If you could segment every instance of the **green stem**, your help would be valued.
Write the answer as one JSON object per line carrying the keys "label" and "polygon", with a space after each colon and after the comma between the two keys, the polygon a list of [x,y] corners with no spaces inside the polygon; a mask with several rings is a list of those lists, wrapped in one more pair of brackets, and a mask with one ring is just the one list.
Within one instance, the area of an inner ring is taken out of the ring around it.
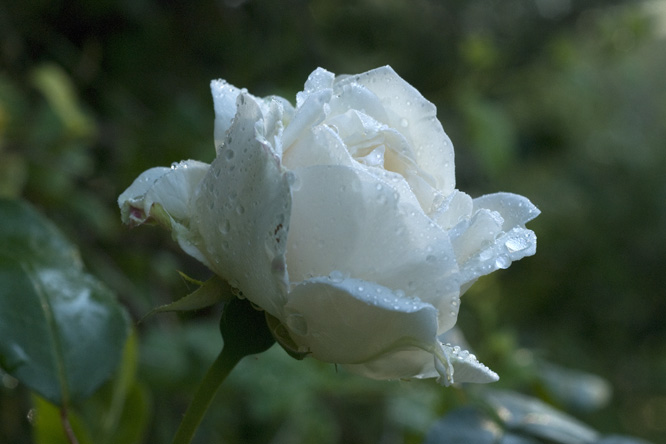
{"label": "green stem", "polygon": [[194,435],[219,387],[243,356],[226,347],[225,346],[216,359],[208,370],[182,420],[174,438],[173,444],[189,444],[192,440]]}

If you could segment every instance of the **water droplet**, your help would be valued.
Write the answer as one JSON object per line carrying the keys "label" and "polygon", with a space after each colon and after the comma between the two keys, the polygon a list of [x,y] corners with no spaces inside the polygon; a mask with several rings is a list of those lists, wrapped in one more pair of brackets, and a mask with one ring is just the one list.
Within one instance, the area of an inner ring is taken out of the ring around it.
{"label": "water droplet", "polygon": [[494,253],[492,249],[490,248],[487,249],[482,251],[479,255],[479,260],[482,261],[486,261],[490,259],[493,255]]}
{"label": "water droplet", "polygon": [[174,170],[178,167],[179,163],[177,162],[173,162],[171,165],[171,169]]}
{"label": "water droplet", "polygon": [[358,291],[362,293],[365,289],[363,286],[359,286],[358,289]]}
{"label": "water droplet", "polygon": [[237,215],[238,214],[240,215],[244,214],[245,210],[245,209],[242,205],[238,205],[236,208]]}
{"label": "water droplet", "polygon": [[515,237],[511,238],[504,243],[509,253],[512,253],[524,250],[528,247],[528,242],[525,238]]}
{"label": "water droplet", "polygon": [[509,267],[511,263],[511,261],[508,256],[503,255],[496,257],[495,265],[496,267],[501,269],[505,269]]}
{"label": "water droplet", "polygon": [[229,161],[232,160],[235,154],[234,150],[228,149],[224,151],[224,158]]}
{"label": "water droplet", "polygon": [[404,298],[405,296],[405,292],[402,290],[399,289],[394,292],[394,293],[396,297],[400,298]]}
{"label": "water droplet", "polygon": [[409,125],[408,119],[402,118],[400,122],[400,124],[403,128],[407,128]]}
{"label": "water droplet", "polygon": [[432,255],[428,255],[426,258],[426,262],[431,263],[431,264],[436,262],[437,260],[436,256]]}
{"label": "water droplet", "polygon": [[230,220],[226,219],[220,224],[219,229],[220,233],[225,235],[228,234],[231,228]]}
{"label": "water droplet", "polygon": [[30,408],[32,409],[29,409],[27,414],[26,417],[29,423],[34,425],[36,423],[37,417],[37,410],[34,408]]}

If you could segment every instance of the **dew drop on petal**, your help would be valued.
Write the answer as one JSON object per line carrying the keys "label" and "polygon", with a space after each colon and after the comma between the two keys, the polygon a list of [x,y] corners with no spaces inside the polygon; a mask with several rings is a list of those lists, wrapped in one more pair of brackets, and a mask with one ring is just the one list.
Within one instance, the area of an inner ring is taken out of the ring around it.
{"label": "dew drop on petal", "polygon": [[525,238],[517,237],[513,237],[506,241],[505,244],[506,247],[510,254],[511,253],[521,251],[527,248],[529,244]]}
{"label": "dew drop on petal", "polygon": [[403,128],[407,128],[409,125],[408,119],[402,118],[400,122],[400,124]]}
{"label": "dew drop on petal", "polygon": [[335,270],[330,273],[328,277],[329,277],[329,280],[333,282],[338,283],[342,282],[345,278],[345,274],[340,271]]}
{"label": "dew drop on petal", "polygon": [[489,249],[484,250],[480,253],[479,258],[481,261],[485,261],[490,259],[492,257],[494,253],[492,249],[491,248],[487,248]]}
{"label": "dew drop on petal", "polygon": [[495,266],[501,269],[505,269],[509,267],[511,263],[510,257],[503,255],[500,256],[498,256],[495,262]]}
{"label": "dew drop on petal", "polygon": [[219,229],[220,233],[223,234],[228,234],[231,228],[231,224],[229,220],[227,219],[226,219],[220,224]]}

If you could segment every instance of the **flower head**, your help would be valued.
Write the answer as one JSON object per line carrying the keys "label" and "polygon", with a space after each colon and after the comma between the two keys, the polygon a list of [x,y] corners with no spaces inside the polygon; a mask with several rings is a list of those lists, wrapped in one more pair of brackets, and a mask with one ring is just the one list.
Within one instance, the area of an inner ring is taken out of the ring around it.
{"label": "flower head", "polygon": [[215,160],[209,165],[190,160],[165,168],[153,168],[143,173],[119,198],[123,222],[136,226],[152,218],[169,228],[181,247],[239,290],[280,325],[290,347],[324,361],[342,364],[353,371],[377,379],[438,377],[442,383],[495,381],[499,377],[468,352],[443,342],[442,335],[455,326],[461,295],[477,278],[536,252],[536,237],[524,224],[540,213],[525,197],[508,193],[491,194],[474,199],[455,188],[454,147],[436,117],[436,107],[387,66],[354,76],[337,76],[320,68],[311,73],[302,92],[298,93],[295,107],[281,97],[257,98],[219,79],[210,83],[215,105]]}

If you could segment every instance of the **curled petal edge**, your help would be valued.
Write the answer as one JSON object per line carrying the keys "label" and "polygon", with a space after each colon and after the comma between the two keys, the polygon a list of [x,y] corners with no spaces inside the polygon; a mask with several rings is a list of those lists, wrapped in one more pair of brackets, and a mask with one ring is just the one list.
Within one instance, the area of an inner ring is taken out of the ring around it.
{"label": "curled petal edge", "polygon": [[441,385],[448,386],[463,383],[489,383],[499,381],[499,375],[477,360],[475,355],[466,350],[462,350],[459,346],[455,346],[438,342],[432,351],[435,358],[435,368],[439,376],[437,380]]}

